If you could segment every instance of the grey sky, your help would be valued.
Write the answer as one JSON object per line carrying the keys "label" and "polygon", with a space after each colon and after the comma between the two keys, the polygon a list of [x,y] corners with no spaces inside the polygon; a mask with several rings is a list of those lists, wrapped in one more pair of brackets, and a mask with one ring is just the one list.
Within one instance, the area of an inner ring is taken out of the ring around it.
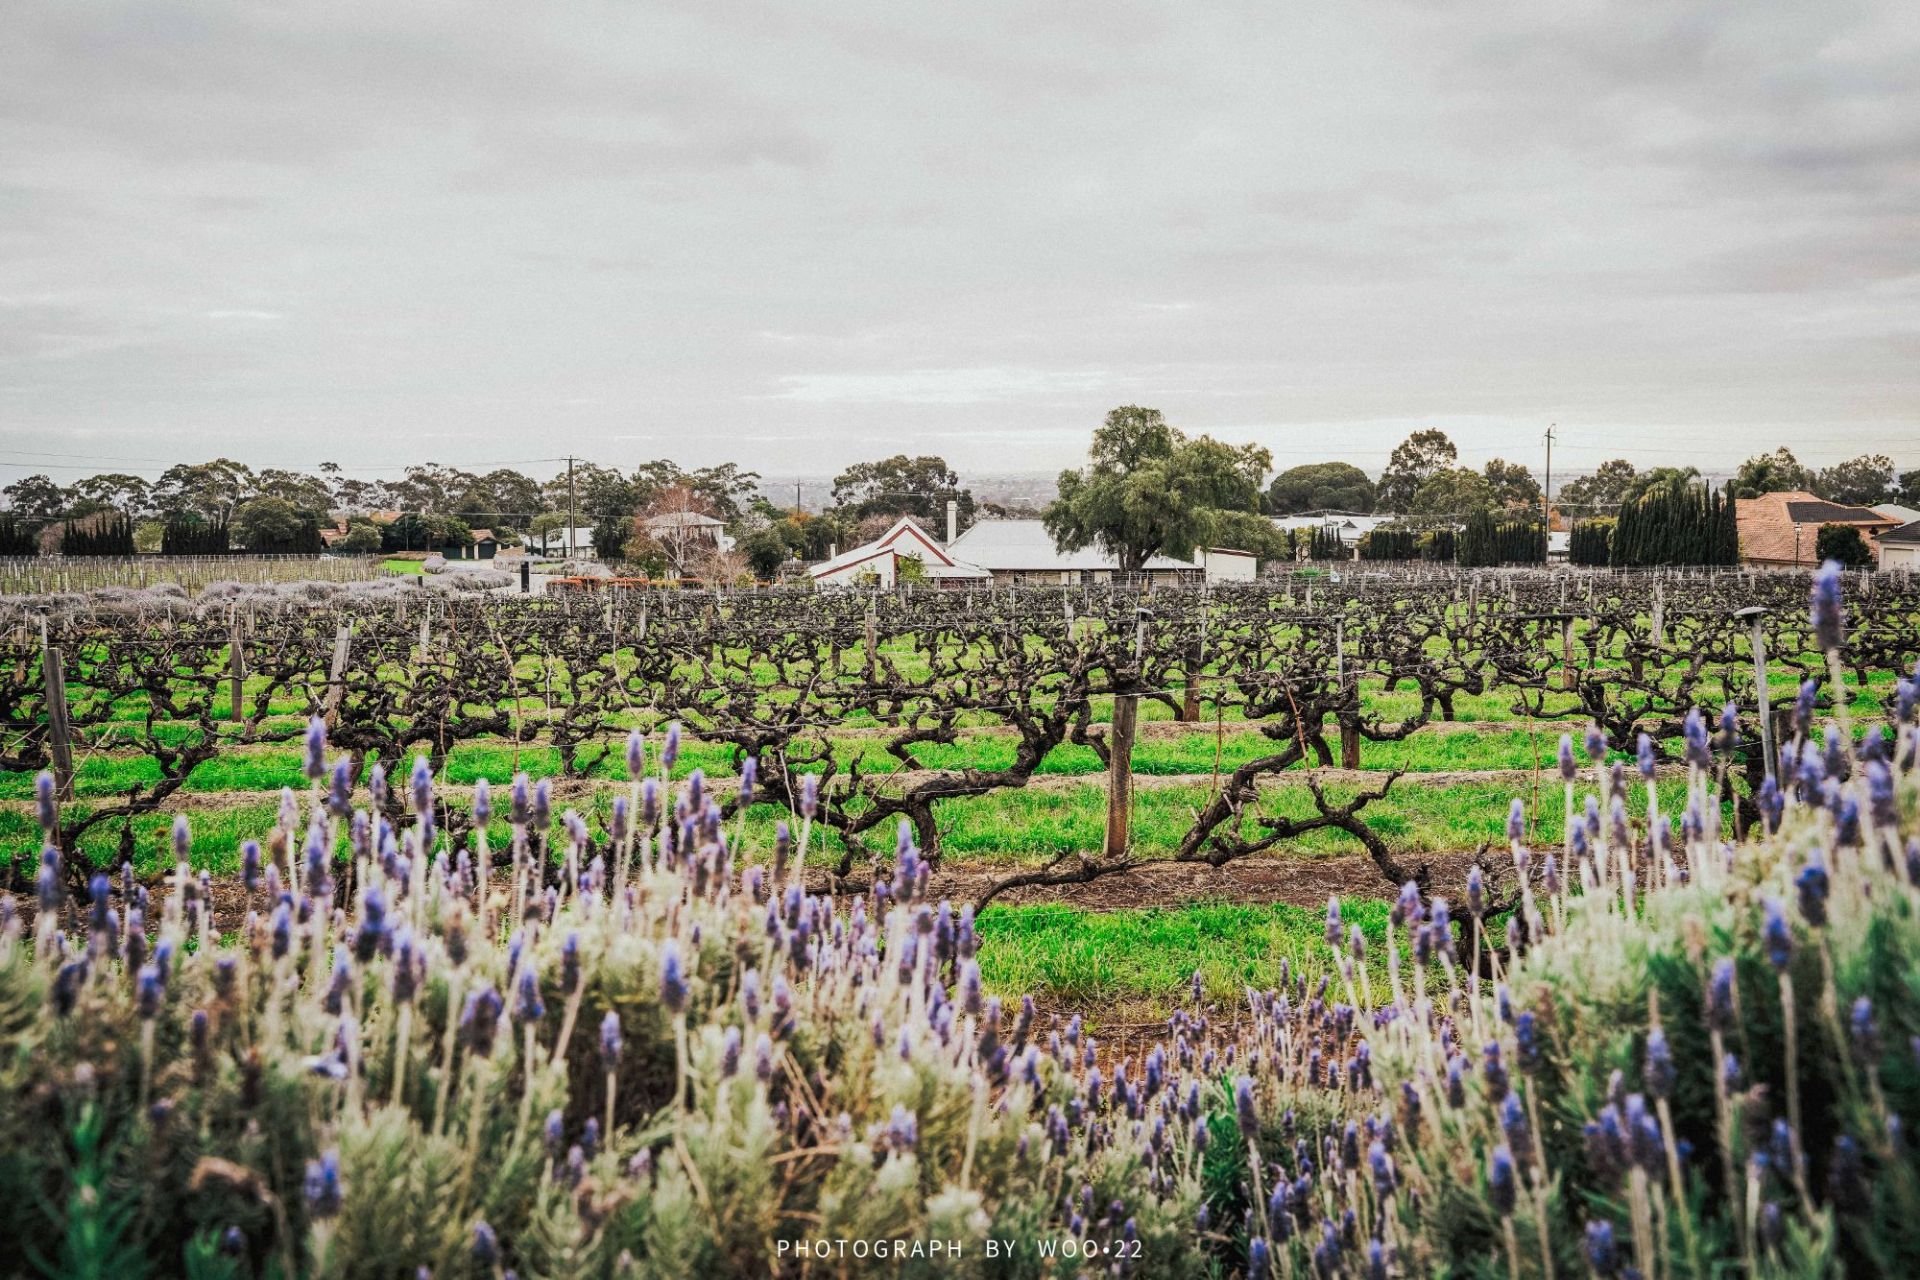
{"label": "grey sky", "polygon": [[58,464],[143,471],[225,453],[256,465],[516,462],[572,451],[614,464],[660,456],[811,473],[900,449],[942,453],[965,471],[1070,466],[1107,407],[1158,405],[1178,426],[1272,447],[1278,466],[1339,456],[1375,469],[1409,428],[1442,425],[1472,462],[1499,453],[1537,466],[1543,426],[1561,424],[1557,466],[1590,466],[1608,456],[1720,466],[1781,442],[1817,463],[1872,449],[1920,466],[1920,13],[1909,0],[1726,3],[968,4],[533,3],[29,3],[9,6],[0,49],[0,480]]}

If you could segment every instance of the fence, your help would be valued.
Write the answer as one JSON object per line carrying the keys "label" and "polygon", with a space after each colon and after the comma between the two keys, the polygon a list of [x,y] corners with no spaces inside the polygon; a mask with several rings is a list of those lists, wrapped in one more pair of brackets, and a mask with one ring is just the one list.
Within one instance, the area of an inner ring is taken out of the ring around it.
{"label": "fence", "polygon": [[174,584],[196,593],[213,582],[228,581],[257,584],[315,581],[341,582],[370,581],[379,576],[382,560],[377,556],[229,555],[201,556],[73,557],[58,556],[0,557],[0,595],[81,592],[109,587],[138,588]]}

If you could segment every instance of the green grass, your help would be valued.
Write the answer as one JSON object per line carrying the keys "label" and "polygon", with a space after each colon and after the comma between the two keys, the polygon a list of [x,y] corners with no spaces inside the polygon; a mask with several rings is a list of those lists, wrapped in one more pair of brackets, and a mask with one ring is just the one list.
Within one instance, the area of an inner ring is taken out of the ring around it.
{"label": "green grass", "polygon": [[422,560],[389,558],[382,561],[381,568],[386,571],[404,573],[419,574],[423,573]]}
{"label": "green grass", "polygon": [[[1525,729],[1427,730],[1402,742],[1362,743],[1360,764],[1365,769],[1418,772],[1541,768],[1551,772],[1561,726],[1542,724],[1531,734]],[[1209,775],[1217,766],[1222,773],[1280,749],[1283,744],[1241,728],[1218,735],[1206,730],[1137,740],[1134,755],[1135,773],[1149,776]],[[263,791],[301,785],[299,748],[288,744],[230,746],[191,773],[184,789],[193,793]],[[560,776],[560,755],[554,747],[483,740],[458,744],[449,755],[443,780],[465,786],[484,778],[499,784],[520,770],[535,778]],[[937,769],[1004,769],[1014,762],[1016,741],[1006,734],[971,733],[952,744],[918,743],[910,752],[925,767]],[[136,783],[154,785],[160,778],[158,764],[143,756],[82,753],[74,775],[77,796],[117,796]],[[736,773],[731,745],[687,740],[672,775],[685,779],[696,767],[717,778]],[[866,773],[893,773],[904,768],[875,736],[842,736],[834,742],[843,762],[857,758]],[[1094,776],[1105,771],[1091,748],[1064,743],[1049,753],[1037,772],[1043,776]],[[588,776],[609,780],[625,779],[621,753],[595,746],[580,754]],[[33,775],[25,771],[0,774],[0,800],[31,798]],[[181,725],[182,733],[166,735],[175,747],[193,738],[198,731]],[[285,721],[282,727],[297,732],[298,719]]]}
{"label": "green grass", "polygon": [[[956,862],[1013,868],[1099,847],[1104,834],[1105,788],[1099,781],[1074,786],[1006,791],[946,803],[940,809],[943,854]],[[1402,782],[1389,796],[1363,811],[1364,820],[1400,855],[1470,850],[1485,842],[1502,843],[1508,802],[1516,793],[1530,801],[1531,791],[1493,782],[1436,787]],[[236,868],[239,841],[264,836],[275,820],[277,802],[264,793],[259,800],[191,812],[196,862],[220,873]],[[1202,785],[1144,787],[1135,792],[1132,833],[1137,849],[1149,856],[1171,855],[1209,791]],[[144,875],[167,867],[170,814],[142,814],[133,821],[137,869]],[[1275,847],[1273,857],[1325,857],[1362,852],[1356,839],[1337,830],[1319,830]],[[1299,782],[1264,787],[1257,811],[1270,816],[1306,817],[1314,813],[1310,795]],[[38,831],[26,805],[0,811],[0,848],[27,852],[38,847]],[[747,857],[763,857],[771,847],[774,823],[789,815],[777,806],[761,804],[749,811],[745,832]],[[1561,790],[1556,784],[1543,781],[1533,841],[1544,846],[1561,842]],[[118,862],[119,821],[96,826],[82,841],[81,853],[99,864]],[[591,819],[604,821],[617,788],[603,786],[588,799],[571,802]],[[832,832],[819,831],[812,846],[816,861],[836,857],[844,846]],[[892,846],[891,830],[869,831],[864,842],[884,855]],[[1628,808],[1637,817],[1644,814],[1644,793],[1635,781]],[[497,845],[507,840],[508,828],[496,820],[490,833]],[[1329,786],[1329,796],[1339,801],[1351,795],[1353,788]],[[1677,798],[1677,782],[1666,793]]]}
{"label": "green grass", "polygon": [[[1281,904],[1198,903],[1178,907],[1093,911],[1052,904],[992,907],[980,917],[982,979],[990,990],[1010,995],[1026,992],[1079,1008],[1146,1007],[1159,1012],[1187,999],[1192,975],[1199,970],[1207,998],[1237,1004],[1247,986],[1270,987],[1277,981],[1279,962],[1325,961],[1328,951],[1324,936],[1325,912]],[[1370,945],[1370,964],[1380,956],[1389,906],[1386,902],[1358,901],[1341,904],[1344,923],[1360,926]],[[1383,966],[1372,975],[1385,989]]]}

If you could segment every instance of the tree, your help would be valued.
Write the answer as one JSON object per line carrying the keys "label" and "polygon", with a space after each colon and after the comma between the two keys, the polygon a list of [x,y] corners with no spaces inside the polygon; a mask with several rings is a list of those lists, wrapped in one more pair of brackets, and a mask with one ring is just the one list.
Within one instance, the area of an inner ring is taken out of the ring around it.
{"label": "tree", "polygon": [[1569,533],[1569,564],[1585,566],[1607,566],[1611,556],[1610,543],[1615,520],[1603,517],[1577,521],[1572,524]]}
{"label": "tree", "polygon": [[941,456],[926,455],[915,457],[899,454],[879,461],[854,464],[835,477],[832,490],[834,505],[857,521],[877,516],[911,515],[939,536],[944,536],[945,507],[949,499],[958,503],[959,527],[964,530],[973,522],[977,504],[971,491],[960,486],[958,475]]}
{"label": "tree", "polygon": [[1636,476],[1626,489],[1622,497],[1622,504],[1637,501],[1649,493],[1661,490],[1703,483],[1701,475],[1697,468],[1689,465],[1684,467],[1663,466],[1653,468]]}
{"label": "tree", "polygon": [[731,523],[739,518],[758,491],[760,478],[757,472],[743,470],[732,462],[701,468],[686,474],[683,482],[687,488],[705,499],[712,513],[718,518]]}
{"label": "tree", "polygon": [[1494,488],[1485,475],[1467,468],[1446,468],[1434,473],[1421,483],[1406,508],[1411,514],[1464,518],[1481,511],[1490,510],[1496,505]]}
{"label": "tree", "polygon": [[410,551],[434,551],[446,548],[456,549],[471,544],[471,530],[465,521],[453,516],[407,512],[381,527],[382,550],[389,552]]}
{"label": "tree", "polygon": [[1852,525],[1828,523],[1820,526],[1816,537],[1815,556],[1820,561],[1835,560],[1847,568],[1874,568],[1875,561],[1872,551],[1858,528]]}
{"label": "tree", "polygon": [[1726,493],[1711,491],[1706,485],[1679,481],[1663,485],[1621,507],[1610,540],[1610,562],[1617,567],[1680,564],[1732,564],[1738,561],[1738,542],[1734,500]]}
{"label": "tree", "polygon": [[1920,500],[1920,468],[1901,473],[1898,479],[1898,495],[1903,502],[1910,504]]}
{"label": "tree", "polygon": [[382,544],[381,530],[370,520],[350,520],[345,535],[334,544],[334,549],[343,553],[360,554],[380,551]]}
{"label": "tree", "polygon": [[1484,475],[1489,485],[1494,506],[1510,510],[1539,512],[1542,505],[1542,494],[1540,486],[1525,466],[1496,458],[1486,462]]}
{"label": "tree", "polygon": [[243,503],[234,513],[233,532],[243,546],[251,550],[262,550],[295,540],[301,529],[304,515],[283,497],[260,496]]}
{"label": "tree", "polygon": [[1343,462],[1329,462],[1296,466],[1280,473],[1268,486],[1268,510],[1276,516],[1319,510],[1341,510],[1363,513],[1372,512],[1376,498],[1375,485],[1359,467]]}
{"label": "tree", "polygon": [[21,524],[37,526],[60,516],[67,508],[69,499],[65,490],[44,474],[29,476],[8,485],[0,493],[4,493],[11,513]]}
{"label": "tree", "polygon": [[1377,488],[1377,504],[1380,509],[1402,512],[1410,510],[1416,493],[1422,484],[1436,473],[1453,465],[1458,459],[1457,449],[1445,433],[1437,429],[1426,429],[1413,434],[1394,449]]}
{"label": "tree", "polygon": [[770,523],[747,534],[736,545],[736,550],[744,557],[757,579],[770,580],[777,576],[781,567],[795,554],[787,533],[793,526],[784,522]]}
{"label": "tree", "polygon": [[153,488],[154,505],[163,516],[195,515],[212,524],[228,521],[238,506],[254,493],[254,475],[248,467],[229,459],[221,458],[203,464],[178,464],[164,471]]}
{"label": "tree", "polygon": [[1204,545],[1251,552],[1259,563],[1292,559],[1292,540],[1266,516],[1247,511],[1217,509],[1212,513]]}
{"label": "tree", "polygon": [[1787,448],[1781,447],[1771,453],[1753,456],[1742,463],[1732,482],[1733,497],[1752,498],[1773,492],[1807,490],[1812,482],[1812,474],[1802,466]]}
{"label": "tree", "polygon": [[332,496],[330,509],[340,509],[352,514],[362,514],[395,506],[397,501],[384,482],[376,480],[363,480],[347,476],[339,464],[327,461],[319,467],[321,477],[330,489]]}
{"label": "tree", "polygon": [[1139,572],[1153,554],[1186,555],[1196,545],[1211,541],[1220,511],[1256,511],[1260,488],[1271,462],[1266,450],[1254,445],[1230,446],[1204,436],[1192,440],[1166,423],[1159,410],[1125,405],[1110,412],[1094,434],[1087,467],[1061,473],[1057,499],[1046,507],[1042,518],[1060,550],[1078,550],[1096,544],[1116,559],[1121,572]]}
{"label": "tree", "polygon": [[674,574],[680,577],[696,576],[696,562],[702,554],[717,548],[713,527],[696,522],[695,517],[717,518],[710,497],[683,484],[673,486],[661,492],[642,514],[640,525],[662,549]]}
{"label": "tree", "polygon": [[99,504],[99,509],[112,509],[136,518],[144,515],[151,510],[152,485],[139,476],[122,473],[103,473],[76,481],[70,490],[76,499]]}
{"label": "tree", "polygon": [[1626,501],[1637,476],[1636,468],[1626,459],[1614,459],[1603,463],[1590,475],[1577,478],[1562,485],[1554,504],[1569,515],[1597,516],[1611,511]]}
{"label": "tree", "polygon": [[540,485],[530,477],[513,469],[502,468],[470,479],[452,500],[453,510],[474,526],[491,528],[497,533],[513,533],[527,528],[535,515],[543,509],[545,501]]}
{"label": "tree", "polygon": [[1863,455],[1819,471],[1810,488],[1819,496],[1835,503],[1870,506],[1891,501],[1895,487],[1895,473],[1893,460],[1883,455]]}
{"label": "tree", "polygon": [[318,477],[299,472],[279,469],[266,469],[257,474],[255,488],[257,494],[282,499],[297,509],[318,516],[324,515],[331,510],[333,503],[332,491],[326,482]]}

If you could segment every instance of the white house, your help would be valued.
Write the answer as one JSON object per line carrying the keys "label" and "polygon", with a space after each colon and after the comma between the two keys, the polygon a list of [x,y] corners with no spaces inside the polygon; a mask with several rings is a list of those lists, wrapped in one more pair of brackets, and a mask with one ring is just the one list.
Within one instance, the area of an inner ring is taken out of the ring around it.
{"label": "white house", "polygon": [[1313,530],[1324,526],[1330,527],[1339,535],[1344,546],[1352,549],[1366,533],[1399,517],[1391,514],[1363,514],[1340,511],[1319,511],[1286,516],[1271,517],[1272,523],[1281,530]]}
{"label": "white house", "polygon": [[1254,581],[1258,575],[1257,557],[1251,552],[1225,548],[1201,548],[1198,557],[1208,582],[1235,581]]}
{"label": "white house", "polygon": [[909,516],[902,516],[880,537],[809,567],[809,575],[818,586],[876,586],[887,588],[917,571],[905,567],[904,561],[917,561],[919,578],[941,587],[961,587],[990,580],[987,570],[959,559]]}
{"label": "white house", "polygon": [[[996,584],[1024,583],[1054,585],[1096,584],[1112,581],[1119,568],[1115,558],[1097,546],[1071,552],[1059,552],[1041,520],[979,520],[946,548],[953,557],[985,570]],[[1200,580],[1205,573],[1198,564],[1155,555],[1144,564],[1144,575],[1155,586]]]}
{"label": "white house", "polygon": [[539,550],[542,554],[563,556],[569,558],[594,556],[593,529],[589,526],[577,526],[570,528],[562,527],[553,529],[543,534],[527,534],[522,541],[529,550]]}
{"label": "white house", "polygon": [[1879,551],[1879,568],[1884,569],[1899,569],[1920,570],[1920,519],[1881,533],[1876,541]]}

